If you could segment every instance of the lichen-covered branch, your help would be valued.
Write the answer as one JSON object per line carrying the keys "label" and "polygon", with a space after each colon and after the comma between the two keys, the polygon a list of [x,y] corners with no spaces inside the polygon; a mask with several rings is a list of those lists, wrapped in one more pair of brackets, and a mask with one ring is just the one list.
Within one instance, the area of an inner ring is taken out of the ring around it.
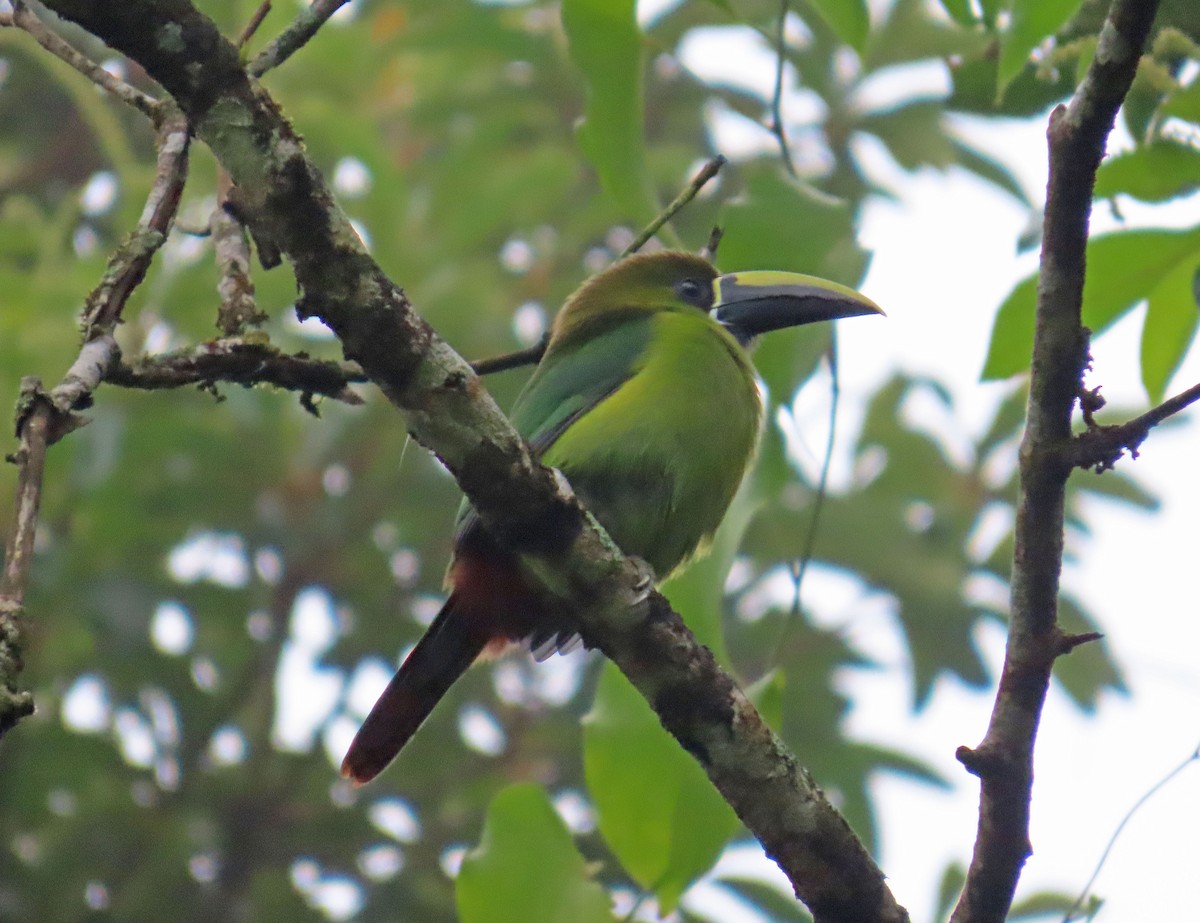
{"label": "lichen-covered branch", "polygon": [[237,184],[232,205],[260,241],[269,241],[290,259],[302,292],[297,312],[322,318],[342,340],[344,350],[404,413],[411,433],[443,460],[494,535],[519,554],[542,583],[579,605],[579,627],[586,640],[609,655],[658,709],[669,729],[689,748],[703,747],[702,765],[821,921],[906,921],[865,849],[741,693],[657,595],[643,601],[642,575],[588,519],[562,479],[536,463],[469,367],[415,312],[406,295],[385,275],[364,248],[275,102],[241,69],[235,48],[186,0],[130,0],[116,7],[77,0],[49,0],[48,5],[139,62],[179,103],[197,134],[212,150]]}
{"label": "lichen-covered branch", "polygon": [[157,120],[157,103],[155,99],[123,81],[88,58],[48,28],[27,5],[19,0],[13,0],[11,14],[0,14],[0,26],[14,26],[26,32],[45,49],[61,59],[112,95],[137,109],[153,120]]}
{"label": "lichen-covered branch", "polygon": [[1118,110],[1130,86],[1157,7],[1151,0],[1114,0],[1093,60],[1072,101],[1052,112],[1048,133],[1050,163],[1026,429],[1020,449],[1020,494],[1017,511],[1009,635],[999,687],[987,732],[978,748],[959,747],[958,759],[981,780],[980,812],[974,853],[961,898],[952,916],[952,923],[999,923],[1007,917],[1021,869],[1030,852],[1029,821],[1035,739],[1055,659],[1072,648],[1057,624],[1057,596],[1062,561],[1065,485],[1072,468],[1071,417],[1087,361],[1087,335],[1081,323],[1086,241],[1095,175]]}
{"label": "lichen-covered branch", "polygon": [[20,447],[9,459],[19,468],[14,516],[7,541],[3,577],[0,581],[0,736],[33,709],[30,694],[19,690],[18,679],[21,668],[21,626],[25,592],[34,549],[46,451],[56,441],[87,422],[75,412],[88,404],[92,394],[121,355],[112,334],[130,295],[145,276],[152,257],[165,240],[177,209],[187,173],[188,130],[184,116],[172,105],[155,104],[160,136],[155,178],[137,227],[109,259],[103,278],[87,298],[82,318],[83,344],[76,359],[59,384],[47,393],[37,378],[24,378],[18,403],[15,428]]}
{"label": "lichen-covered branch", "polygon": [[224,382],[250,386],[263,384],[311,395],[320,395],[354,405],[363,403],[363,399],[350,388],[350,383],[361,383],[367,380],[361,369],[351,364],[320,360],[306,356],[286,354],[269,345],[234,338],[217,340],[167,354],[140,358],[127,364],[121,363],[109,371],[106,380],[110,384],[141,390],[159,390]]}
{"label": "lichen-covered branch", "polygon": [[325,22],[349,0],[313,0],[310,6],[299,14],[291,25],[275,39],[250,63],[248,70],[252,76],[259,77],[281,64],[311,39]]}

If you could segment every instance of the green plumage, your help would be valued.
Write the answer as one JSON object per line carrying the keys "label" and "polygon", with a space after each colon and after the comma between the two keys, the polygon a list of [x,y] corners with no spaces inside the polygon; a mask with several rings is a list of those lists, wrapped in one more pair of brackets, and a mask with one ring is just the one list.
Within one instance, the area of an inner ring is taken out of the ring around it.
{"label": "green plumage", "polygon": [[[646,560],[662,580],[705,545],[720,523],[754,454],[763,411],[746,346],[758,335],[781,327],[877,312],[873,303],[847,288],[810,277],[774,272],[748,272],[720,277],[706,259],[683,253],[657,253],[625,259],[582,285],[556,317],[547,351],[513,408],[512,423],[544,463],[562,470],[583,502],[625,553]],[[447,581],[451,592],[440,613],[382,694],[351,745],[342,766],[343,774],[361,784],[374,776],[401,750],[452,684],[480,654],[523,640],[541,655],[572,643],[574,624],[570,615],[527,578],[519,559],[485,532],[470,506],[463,504]]]}

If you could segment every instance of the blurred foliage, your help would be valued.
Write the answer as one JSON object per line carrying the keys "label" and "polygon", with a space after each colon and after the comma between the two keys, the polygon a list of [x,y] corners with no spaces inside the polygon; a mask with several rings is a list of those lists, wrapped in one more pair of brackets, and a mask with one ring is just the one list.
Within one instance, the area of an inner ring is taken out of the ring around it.
{"label": "blurred foliage", "polygon": [[[595,656],[573,655],[538,667],[517,656],[469,673],[387,774],[358,792],[336,779],[335,764],[382,682],[436,607],[458,492],[433,458],[408,444],[402,419],[374,394],[361,409],[326,403],[317,422],[288,394],[223,386],[164,395],[101,390],[89,425],[52,450],[31,592],[25,674],[39,708],[0,748],[0,919],[62,919],[178,920],[455,919],[454,869],[464,865],[457,905],[465,920],[535,918],[490,913],[489,900],[536,903],[552,893],[579,918],[606,918],[597,887],[670,906],[739,831],[721,805],[702,810],[672,744],[634,737],[636,756],[603,759],[606,738],[663,733]],[[696,249],[721,222],[723,268],[772,265],[859,284],[867,263],[854,229],[867,197],[888,194],[860,151],[870,137],[905,170],[963,168],[1033,209],[1011,171],[960,128],[962,114],[1000,119],[1040,113],[1070,92],[1099,25],[1089,5],[1039,10],[1037,1],[795,2],[785,25],[783,121],[799,176],[785,173],[771,125],[772,87],[711,77],[684,49],[704,29],[751,35],[768,61],[778,28],[778,0],[670,3],[652,19],[635,22],[632,3],[361,0],[266,80],[378,258],[450,344],[472,359],[535,342],[549,314],[586,274],[610,262],[659,202],[667,202],[734,129],[752,142],[674,222],[665,239]],[[962,462],[907,411],[920,394],[953,420],[949,399],[934,383],[895,378],[869,404],[850,487],[828,499],[815,559],[857,577],[863,592],[888,594],[910,655],[915,705],[945,673],[978,685],[991,679],[974,643],[978,621],[1002,618],[1022,395],[1016,389]],[[0,51],[0,406],[12,406],[22,374],[58,381],[77,351],[77,314],[111,250],[136,220],[154,170],[150,128],[16,31],[1,30]],[[814,491],[771,426],[756,470],[710,557],[667,589],[729,666],[752,684],[790,742],[870,844],[875,844],[870,775],[886,771],[942,783],[919,759],[844,734],[847,702],[834,677],[870,662],[838,633],[817,626],[762,589],[801,554]],[[1167,128],[1196,121],[1197,83],[1177,84],[1197,33],[1193,5],[1164,4],[1160,46],[1138,85],[1139,150],[1105,168],[1103,194],[1157,199],[1184,194],[1195,184],[1195,143]],[[1193,232],[1144,244],[1131,232],[1102,240],[1115,290],[1097,293],[1106,322],[1148,297],[1147,387],[1160,390],[1191,335],[1185,293],[1200,250]],[[120,337],[127,356],[212,338],[217,301],[210,243],[178,229],[127,309]],[[828,329],[774,337],[755,356],[778,416],[829,349]],[[292,319],[293,280],[284,268],[254,275],[270,338],[282,347],[336,358],[337,344]],[[1093,644],[1060,664],[1063,686],[1085,710],[1122,681],[1105,648]],[[1002,309],[988,369],[1008,376],[1026,363],[1028,303]],[[216,165],[197,145],[180,221],[203,226],[215,203]],[[775,920],[805,919],[786,894],[733,876],[717,883]],[[942,69],[950,91],[877,94],[921,63]],[[1152,507],[1132,483],[1111,474],[1074,485],[1072,526],[1084,528],[1075,495],[1093,489]],[[201,6],[230,36],[239,33],[258,0],[210,0]],[[153,92],[141,71],[77,30],[62,31],[83,50]],[[638,779],[661,782],[653,832],[636,805]],[[276,34],[295,5],[277,2],[250,51]],[[510,402],[524,375],[514,371],[487,381],[501,403]],[[787,115],[796,88],[820,99],[804,120]],[[0,522],[11,515],[13,472],[0,476]],[[1002,591],[976,599],[967,589],[982,582]]]}

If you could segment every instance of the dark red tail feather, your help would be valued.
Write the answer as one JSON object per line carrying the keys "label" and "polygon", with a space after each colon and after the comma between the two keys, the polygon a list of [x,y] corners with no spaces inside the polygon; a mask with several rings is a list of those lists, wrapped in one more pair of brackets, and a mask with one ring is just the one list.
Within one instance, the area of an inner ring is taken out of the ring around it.
{"label": "dark red tail feather", "polygon": [[371,780],[389,764],[413,735],[453,684],[478,657],[492,636],[460,606],[459,594],[453,592],[428,630],[401,666],[374,706],[353,740],[341,766],[341,774],[359,785]]}

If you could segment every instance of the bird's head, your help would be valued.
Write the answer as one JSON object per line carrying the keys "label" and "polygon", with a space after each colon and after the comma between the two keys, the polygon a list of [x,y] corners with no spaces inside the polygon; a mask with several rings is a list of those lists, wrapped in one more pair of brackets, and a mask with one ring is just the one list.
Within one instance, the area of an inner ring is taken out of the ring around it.
{"label": "bird's head", "polygon": [[587,281],[570,298],[556,320],[555,337],[584,332],[594,324],[611,322],[622,316],[637,316],[649,312],[703,312],[725,328],[744,346],[764,332],[815,322],[883,312],[876,304],[851,288],[815,277],[780,271],[751,271],[721,275],[704,257],[676,250],[634,255],[616,263]]}

